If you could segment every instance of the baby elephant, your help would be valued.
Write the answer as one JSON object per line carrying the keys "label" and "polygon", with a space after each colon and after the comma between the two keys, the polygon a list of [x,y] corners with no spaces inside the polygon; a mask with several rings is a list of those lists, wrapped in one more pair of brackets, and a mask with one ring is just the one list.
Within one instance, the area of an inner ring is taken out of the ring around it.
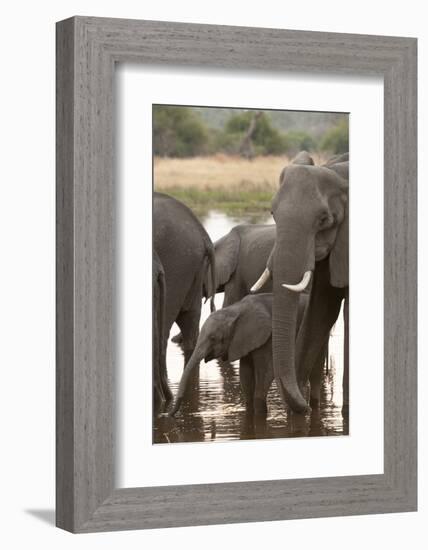
{"label": "baby elephant", "polygon": [[[246,296],[238,302],[215,312],[210,315],[202,327],[193,353],[184,369],[175,403],[170,412],[172,416],[180,409],[192,372],[203,359],[207,362],[213,359],[220,359],[231,362],[240,359],[240,381],[246,404],[248,410],[252,410],[256,413],[267,413],[266,397],[274,377],[272,361],[272,293],[266,293]],[[304,311],[306,298],[302,294],[299,310],[299,323]]]}

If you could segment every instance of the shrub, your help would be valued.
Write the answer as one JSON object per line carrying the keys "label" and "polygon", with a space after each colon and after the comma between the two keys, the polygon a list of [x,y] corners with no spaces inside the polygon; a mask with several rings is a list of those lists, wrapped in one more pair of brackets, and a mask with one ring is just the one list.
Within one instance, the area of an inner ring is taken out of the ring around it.
{"label": "shrub", "polygon": [[316,149],[316,143],[313,137],[304,131],[297,131],[291,131],[286,134],[288,148],[288,152],[293,153],[293,154],[303,150],[308,151],[312,151]]}
{"label": "shrub", "polygon": [[[284,153],[287,149],[287,141],[284,135],[274,128],[265,113],[260,113],[258,116],[255,129],[251,139],[252,144],[256,153],[262,155],[272,154],[272,155]],[[245,136],[255,115],[254,111],[246,111],[231,116],[226,123],[223,134],[219,140],[219,147],[225,152],[230,152],[237,153],[242,140]]]}
{"label": "shrub", "polygon": [[154,106],[153,111],[153,151],[155,155],[163,156],[182,157],[194,156],[205,152],[208,142],[208,133],[204,124],[197,114],[191,108],[170,106]]}
{"label": "shrub", "polygon": [[345,118],[334,127],[326,132],[321,140],[320,145],[321,150],[330,152],[336,154],[343,153],[349,151],[349,129],[348,120],[349,119]]}
{"label": "shrub", "polygon": [[211,144],[211,149],[214,154],[218,152],[234,155],[238,154],[240,145],[245,134],[244,132],[229,133],[222,131],[217,131],[213,137]]}

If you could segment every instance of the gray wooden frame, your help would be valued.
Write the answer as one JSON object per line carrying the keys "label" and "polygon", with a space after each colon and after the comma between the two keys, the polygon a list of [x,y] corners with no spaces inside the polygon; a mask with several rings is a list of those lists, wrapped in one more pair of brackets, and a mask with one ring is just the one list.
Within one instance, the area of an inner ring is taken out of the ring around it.
{"label": "gray wooden frame", "polygon": [[[289,519],[375,513],[413,511],[417,508],[416,298],[416,163],[416,39],[147,21],[76,17],[57,23],[57,455],[57,526],[73,532],[84,532]],[[114,431],[115,297],[115,197],[113,161],[114,155],[114,70],[116,62],[200,66],[253,71],[335,72],[341,74],[381,75],[384,79],[385,117],[385,200],[384,425],[384,473],[380,475],[118,489],[114,485],[115,435]]]}

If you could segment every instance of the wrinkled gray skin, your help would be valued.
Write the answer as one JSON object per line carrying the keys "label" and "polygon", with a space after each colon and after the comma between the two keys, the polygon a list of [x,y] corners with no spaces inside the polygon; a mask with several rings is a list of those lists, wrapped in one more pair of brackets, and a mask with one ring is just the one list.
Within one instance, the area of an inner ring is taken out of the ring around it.
{"label": "wrinkled gray skin", "polygon": [[[314,161],[310,155],[307,151],[301,151],[293,158],[292,163],[295,165],[314,165]],[[282,178],[282,173],[281,176]]]}
{"label": "wrinkled gray skin", "polygon": [[[343,154],[338,154],[331,157],[324,165],[324,166],[328,167],[339,164],[344,163],[349,163],[349,153],[341,153]],[[303,163],[306,164],[311,164],[309,163]],[[303,152],[304,153],[308,154],[309,153]]]}
{"label": "wrinkled gray skin", "polygon": [[[182,346],[184,354],[185,365],[192,354],[198,337],[201,306],[202,286],[207,270],[211,267],[210,272],[215,274],[215,263],[214,248],[209,236],[199,221],[189,208],[179,201],[167,195],[159,193],[154,193],[153,213],[154,227],[153,245],[163,269],[165,278],[164,337],[163,348],[163,353],[166,357],[166,346],[172,324],[176,322],[180,329],[183,337]],[[162,372],[160,376],[163,386],[167,385],[166,364],[161,363]],[[212,277],[209,293],[211,297],[211,309],[214,310],[213,291],[216,285]],[[162,387],[167,401],[171,398],[171,390]]]}
{"label": "wrinkled gray skin", "polygon": [[166,378],[165,353],[165,337],[164,333],[166,286],[165,285],[165,276],[162,264],[155,250],[153,250],[152,272],[153,290],[153,317],[152,321],[153,333],[153,398],[154,408],[156,409],[170,397],[170,392]]}
{"label": "wrinkled gray skin", "polygon": [[[224,292],[223,308],[240,300],[249,293],[252,286],[264,270],[275,241],[277,227],[273,224],[240,224],[231,229],[227,234],[214,243],[216,272],[216,293]],[[179,333],[172,338],[173,342],[181,345],[183,336]],[[270,292],[272,288],[272,282],[268,281],[260,292]],[[207,294],[206,287],[210,285],[204,283],[203,297]],[[211,280],[211,273],[206,273],[207,280]]]}
{"label": "wrinkled gray skin", "polygon": [[[267,262],[276,238],[276,225],[241,224],[231,229],[229,233],[214,243],[215,248],[217,292],[225,292],[223,307],[227,307],[250,293],[250,289],[263,271]],[[271,292],[272,284],[270,280],[263,288],[263,292]]]}
{"label": "wrinkled gray skin", "polygon": [[[272,212],[277,226],[277,235],[272,255],[273,261],[273,300],[272,323],[273,359],[274,374],[284,399],[295,412],[305,412],[309,406],[301,393],[318,359],[329,333],[339,314],[342,301],[348,297],[348,183],[349,163],[346,157],[339,157],[323,166],[306,165],[301,163],[288,165],[281,174],[280,186],[272,202]],[[299,294],[282,286],[282,284],[295,285],[301,282],[304,272],[313,271],[313,280],[309,303],[296,340],[295,336],[297,321]],[[345,327],[345,344],[347,340],[347,321]],[[346,401],[348,388],[344,387]]]}
{"label": "wrinkled gray skin", "polygon": [[[250,293],[251,288],[268,263],[269,267],[273,272],[272,257],[272,249],[275,243],[276,235],[276,224],[243,224],[234,227],[230,232],[214,243],[216,262],[216,275],[217,287],[216,292],[224,292],[225,296],[222,307],[226,307],[240,300]],[[324,364],[328,359],[328,335],[327,337],[323,353],[317,362],[316,372],[311,374],[311,403],[315,405],[319,403],[321,375]],[[308,153],[302,152],[292,161],[300,163],[312,161]],[[265,283],[265,286],[255,293],[267,293],[272,291],[272,278]],[[176,337],[172,340],[176,342]]]}
{"label": "wrinkled gray skin", "polygon": [[[175,402],[169,414],[174,415],[180,408],[191,378],[192,372],[203,359],[207,362],[219,358],[230,363],[240,359],[240,381],[247,409],[257,414],[267,413],[266,397],[274,377],[272,362],[272,293],[265,293],[247,296],[231,305],[211,314],[202,326],[194,352],[183,372]],[[308,295],[301,295],[299,307],[298,322],[302,319],[305,308],[308,302]]]}

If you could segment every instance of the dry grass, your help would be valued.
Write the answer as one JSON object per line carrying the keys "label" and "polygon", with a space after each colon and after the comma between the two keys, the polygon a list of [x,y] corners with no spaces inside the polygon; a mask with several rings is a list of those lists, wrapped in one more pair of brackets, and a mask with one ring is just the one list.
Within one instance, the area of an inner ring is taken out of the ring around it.
{"label": "dry grass", "polygon": [[154,164],[154,170],[155,188],[161,190],[179,187],[183,188],[196,187],[200,189],[226,189],[235,188],[274,190],[277,186],[279,175],[282,169],[290,161],[282,157],[258,157],[253,160],[247,160],[242,158],[222,155],[217,155],[209,157],[198,157],[181,159],[163,158],[156,158]]}
{"label": "dry grass", "polygon": [[[248,160],[238,157],[217,154],[209,157],[198,157],[178,159],[172,158],[154,158],[154,184],[155,190],[168,193],[183,201],[194,210],[201,212],[216,208],[237,214],[247,212],[265,211],[269,212],[272,197],[278,186],[279,176],[283,168],[289,163],[290,159],[284,156],[275,156],[257,157],[252,160]],[[323,160],[315,155],[314,160],[317,164]]]}

